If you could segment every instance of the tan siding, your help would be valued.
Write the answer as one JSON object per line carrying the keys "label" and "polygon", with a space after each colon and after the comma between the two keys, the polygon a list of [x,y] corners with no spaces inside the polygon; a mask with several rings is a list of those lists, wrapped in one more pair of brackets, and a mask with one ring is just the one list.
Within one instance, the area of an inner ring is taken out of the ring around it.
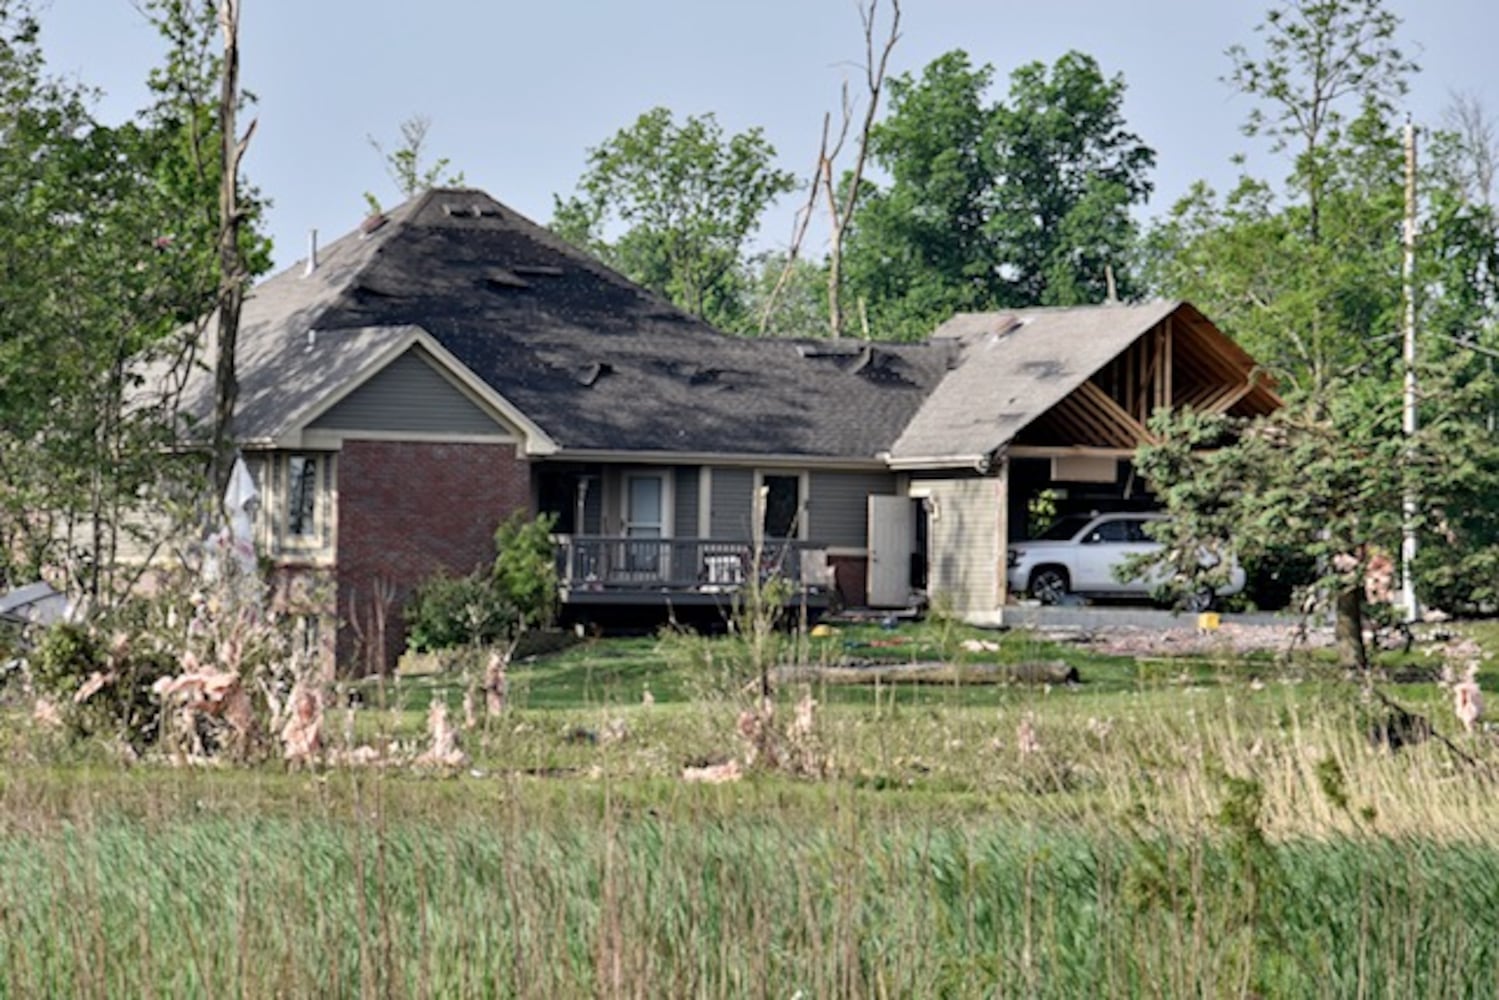
{"label": "tan siding", "polygon": [[868,509],[867,498],[871,495],[895,495],[895,476],[880,472],[837,472],[813,471],[810,478],[809,523],[808,539],[835,548],[866,548],[868,544]]}
{"label": "tan siding", "polygon": [[311,423],[310,428],[322,430],[373,431],[465,435],[509,435],[513,430],[500,424],[437,370],[422,351],[414,348],[392,362]]}
{"label": "tan siding", "polygon": [[999,606],[1002,594],[999,570],[1003,557],[1001,538],[1002,480],[991,476],[957,479],[923,480],[912,483],[912,495],[929,495],[936,504],[936,513],[931,523],[931,560],[929,570],[929,592],[938,600],[947,600],[959,613],[991,611]]}

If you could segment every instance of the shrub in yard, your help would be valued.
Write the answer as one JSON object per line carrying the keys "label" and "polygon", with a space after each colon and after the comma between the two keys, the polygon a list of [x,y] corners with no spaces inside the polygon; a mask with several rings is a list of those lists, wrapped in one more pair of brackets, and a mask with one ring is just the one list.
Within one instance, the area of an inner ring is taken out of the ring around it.
{"label": "shrub in yard", "polygon": [[533,519],[519,512],[500,525],[495,534],[497,555],[491,567],[460,578],[441,573],[420,584],[406,610],[409,647],[420,653],[470,644],[491,644],[510,641],[524,630],[549,626],[554,619],[557,583],[551,534],[554,521],[548,514]]}
{"label": "shrub in yard", "polygon": [[481,572],[462,577],[440,574],[431,577],[418,586],[406,611],[409,647],[418,652],[429,652],[473,643],[482,644],[492,643],[503,637],[512,615],[511,608],[499,595],[488,574]]}
{"label": "shrub in yard", "polygon": [[111,638],[104,640],[105,627],[61,622],[43,634],[29,660],[30,675],[37,694],[57,706],[70,735],[79,738],[113,734],[138,752],[157,741],[160,720],[159,705],[152,693],[152,684],[175,671],[175,660],[158,649],[142,648],[130,640],[129,622],[115,622]]}

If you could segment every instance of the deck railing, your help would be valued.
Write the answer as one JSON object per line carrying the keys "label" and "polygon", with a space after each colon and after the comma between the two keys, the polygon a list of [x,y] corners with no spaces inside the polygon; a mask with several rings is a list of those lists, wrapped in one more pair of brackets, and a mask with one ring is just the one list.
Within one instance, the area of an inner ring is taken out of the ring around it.
{"label": "deck railing", "polygon": [[797,540],[768,540],[762,544],[757,566],[754,545],[751,541],[695,538],[652,538],[566,535],[555,537],[558,578],[564,590],[637,590],[713,593],[739,590],[757,571],[761,580],[776,576],[799,586],[828,586],[825,545]]}

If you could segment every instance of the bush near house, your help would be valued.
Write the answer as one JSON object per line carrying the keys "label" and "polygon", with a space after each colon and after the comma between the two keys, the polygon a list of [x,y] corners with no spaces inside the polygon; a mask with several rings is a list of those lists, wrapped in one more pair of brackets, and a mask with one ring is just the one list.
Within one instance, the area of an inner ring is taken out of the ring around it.
{"label": "bush near house", "polygon": [[497,554],[492,566],[460,578],[442,572],[419,585],[406,611],[409,647],[419,653],[465,645],[507,642],[522,631],[550,626],[555,614],[557,581],[551,537],[554,520],[549,514],[533,518],[517,512],[501,524],[494,533]]}

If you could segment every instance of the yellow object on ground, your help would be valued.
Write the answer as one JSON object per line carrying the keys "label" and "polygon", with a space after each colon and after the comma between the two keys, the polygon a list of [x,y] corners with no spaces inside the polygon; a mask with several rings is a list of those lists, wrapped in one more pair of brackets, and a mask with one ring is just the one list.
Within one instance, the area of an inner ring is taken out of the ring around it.
{"label": "yellow object on ground", "polygon": [[1206,631],[1216,631],[1220,626],[1220,615],[1216,612],[1203,612],[1198,614],[1197,619],[1197,626],[1199,630]]}
{"label": "yellow object on ground", "polygon": [[810,635],[815,638],[825,638],[835,636],[837,633],[833,627],[824,623],[819,623],[811,629]]}

